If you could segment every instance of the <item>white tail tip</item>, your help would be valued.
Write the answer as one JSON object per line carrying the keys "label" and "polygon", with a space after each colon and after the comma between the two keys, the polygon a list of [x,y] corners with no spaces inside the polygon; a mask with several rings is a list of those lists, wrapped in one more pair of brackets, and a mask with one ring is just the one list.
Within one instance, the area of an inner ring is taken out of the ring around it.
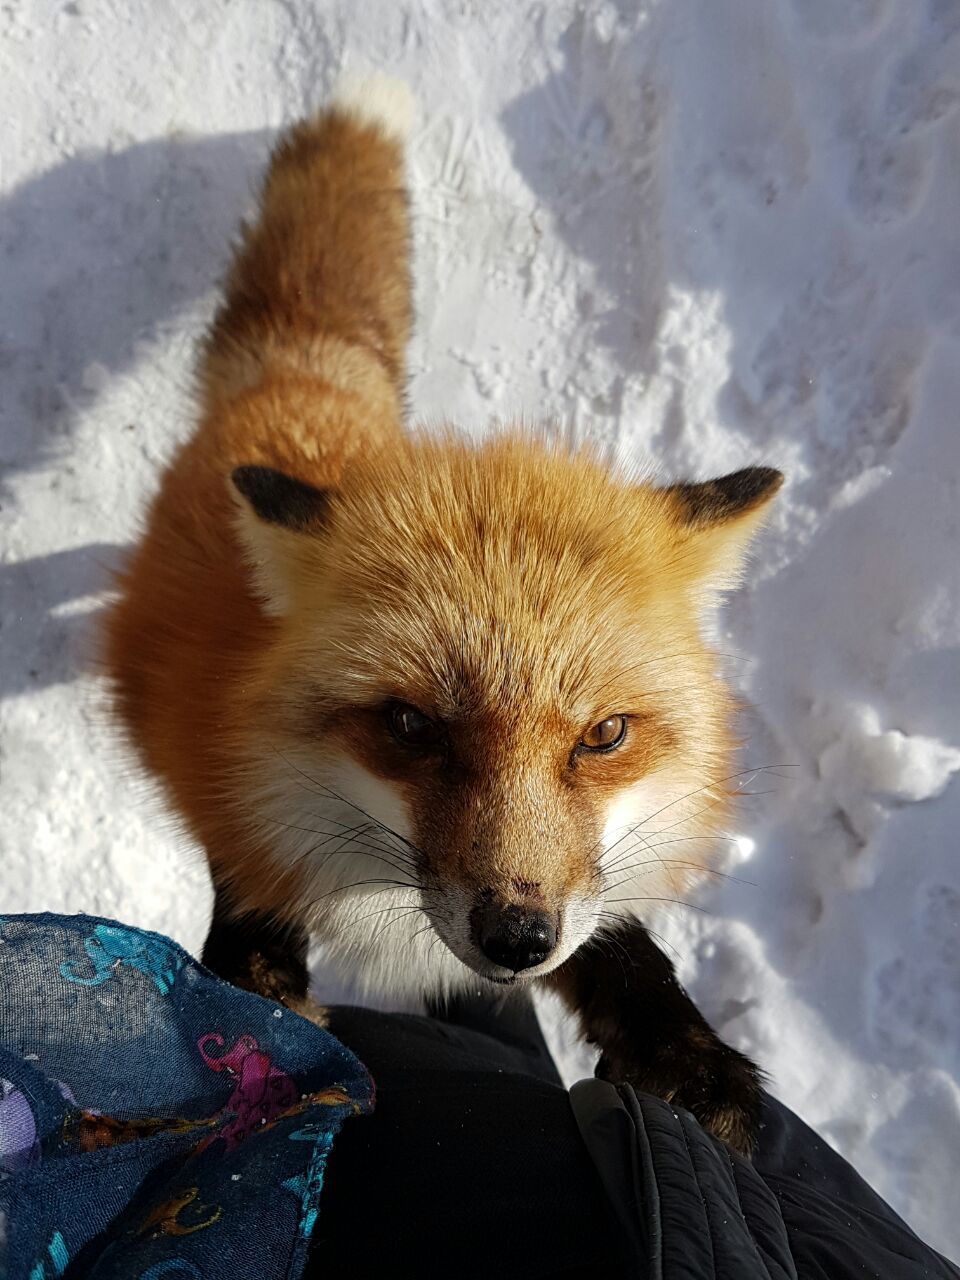
{"label": "white tail tip", "polygon": [[389,137],[403,142],[409,135],[415,122],[416,106],[414,95],[405,81],[378,72],[366,73],[353,72],[344,74],[337,83],[331,106],[350,115],[362,123],[376,125]]}

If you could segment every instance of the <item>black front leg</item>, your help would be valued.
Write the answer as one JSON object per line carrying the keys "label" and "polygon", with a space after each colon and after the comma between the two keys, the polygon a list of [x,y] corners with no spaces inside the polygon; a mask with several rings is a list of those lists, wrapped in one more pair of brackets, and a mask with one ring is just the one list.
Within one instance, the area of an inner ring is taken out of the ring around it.
{"label": "black front leg", "polygon": [[200,961],[218,976],[235,985],[282,1004],[324,1026],[326,1014],[308,995],[309,978],[307,966],[308,935],[300,926],[280,923],[266,915],[250,912],[238,915],[232,911],[228,898],[222,889],[217,889],[211,926]]}
{"label": "black front leg", "polygon": [[596,1075],[614,1082],[625,1082],[691,1111],[706,1129],[745,1155],[755,1146],[762,1103],[762,1074],[748,1058],[723,1042],[710,1027],[677,980],[670,960],[661,952],[642,925],[635,923],[606,934],[596,935],[548,978],[579,1017],[585,1036],[602,1050]]}

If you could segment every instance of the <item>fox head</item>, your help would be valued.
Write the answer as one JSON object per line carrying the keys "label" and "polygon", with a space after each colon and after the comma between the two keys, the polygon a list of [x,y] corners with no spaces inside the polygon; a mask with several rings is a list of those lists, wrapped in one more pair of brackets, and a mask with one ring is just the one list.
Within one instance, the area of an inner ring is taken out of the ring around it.
{"label": "fox head", "polygon": [[349,462],[335,488],[323,491],[265,467],[241,467],[231,476],[242,542],[255,590],[272,620],[274,639],[253,681],[248,780],[270,849],[317,928],[335,909],[339,931],[355,922],[354,949],[388,938],[392,919],[426,957],[450,952],[463,972],[507,984],[548,973],[605,924],[669,894],[706,864],[729,794],[731,698],[702,632],[712,596],[736,581],[748,542],[783,477],[771,468],[750,468],[711,482],[664,487],[632,482],[589,455],[571,455],[541,442],[504,437],[478,447],[449,439],[408,441],[389,453]]}

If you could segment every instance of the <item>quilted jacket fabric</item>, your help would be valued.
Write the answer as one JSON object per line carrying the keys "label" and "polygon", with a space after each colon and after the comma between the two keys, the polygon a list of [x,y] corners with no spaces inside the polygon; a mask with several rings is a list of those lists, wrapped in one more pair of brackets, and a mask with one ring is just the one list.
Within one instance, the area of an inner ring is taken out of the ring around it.
{"label": "quilted jacket fabric", "polygon": [[644,1280],[960,1280],[960,1270],[924,1244],[834,1151],[788,1110],[770,1098],[759,1153],[750,1163],[704,1132],[690,1114],[627,1087],[593,1080],[575,1084],[570,1096],[582,1134],[635,1253],[638,1277]]}

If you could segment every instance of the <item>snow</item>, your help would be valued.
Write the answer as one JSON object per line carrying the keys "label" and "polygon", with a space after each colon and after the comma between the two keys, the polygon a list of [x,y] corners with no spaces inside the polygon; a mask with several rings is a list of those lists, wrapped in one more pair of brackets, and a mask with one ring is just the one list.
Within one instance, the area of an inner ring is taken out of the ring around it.
{"label": "snow", "polygon": [[[585,0],[366,0],[247,5],[186,0],[9,0],[0,11],[3,287],[0,291],[0,672],[2,763],[0,910],[96,911],[162,930],[198,949],[211,903],[204,869],[131,769],[107,724],[90,641],[108,579],[172,443],[188,429],[191,346],[210,313],[229,238],[278,126],[325,98],[341,73],[376,67],[408,79],[421,104],[410,142],[418,279],[411,401],[419,418],[452,417],[480,432],[492,417],[554,418],[571,440],[594,438],[632,459],[655,458],[666,476],[703,477],[759,460],[781,466],[790,477],[743,588],[729,598],[717,630],[749,709],[743,715],[745,802],[721,877],[697,899],[707,913],[675,909],[654,925],[678,954],[682,976],[719,1029],[762,1061],[779,1095],[825,1134],[933,1245],[960,1255],[955,1186],[960,1160],[960,572],[960,238],[960,8],[951,0]],[[550,1005],[544,1008],[570,1077],[590,1064]]]}

